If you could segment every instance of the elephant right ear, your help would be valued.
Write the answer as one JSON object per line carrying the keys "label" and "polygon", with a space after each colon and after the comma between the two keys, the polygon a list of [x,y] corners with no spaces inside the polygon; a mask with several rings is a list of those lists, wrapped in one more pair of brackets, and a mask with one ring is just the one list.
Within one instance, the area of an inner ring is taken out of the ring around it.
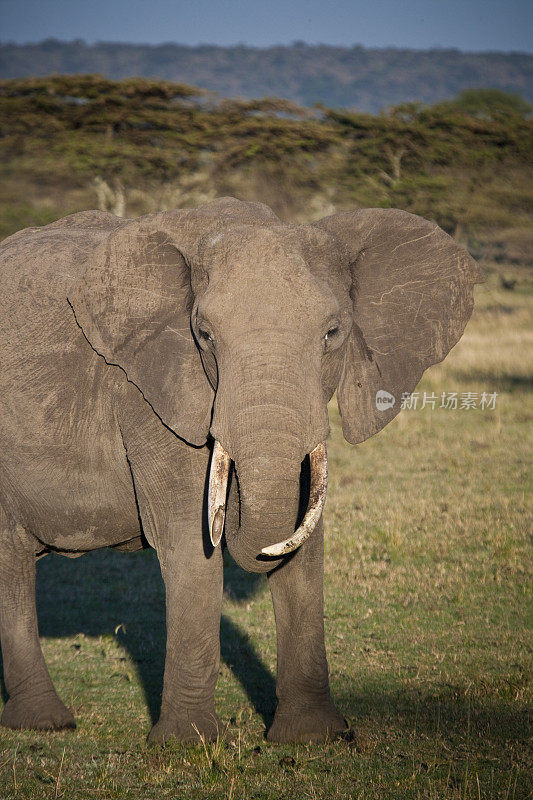
{"label": "elephant right ear", "polygon": [[88,260],[81,278],[70,290],[68,297],[78,323],[91,346],[110,364],[121,367],[164,423],[180,437],[196,446],[204,445],[209,431],[214,393],[204,372],[199,351],[192,335],[190,317],[193,304],[190,268],[167,226],[165,230],[158,229],[158,214],[125,223],[113,231]]}

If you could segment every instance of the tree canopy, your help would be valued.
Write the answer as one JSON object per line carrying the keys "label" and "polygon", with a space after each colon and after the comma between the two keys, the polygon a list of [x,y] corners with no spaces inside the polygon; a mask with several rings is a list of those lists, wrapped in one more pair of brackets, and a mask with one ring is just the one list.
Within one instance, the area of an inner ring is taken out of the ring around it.
{"label": "tree canopy", "polygon": [[120,185],[127,213],[138,213],[158,207],[199,202],[215,194],[230,193],[271,203],[280,212],[290,216],[296,208],[315,203],[318,210],[351,206],[395,206],[434,219],[451,233],[477,236],[496,227],[530,224],[532,203],[533,121],[527,117],[528,105],[518,97],[493,90],[461,93],[454,101],[428,106],[418,103],[401,103],[377,115],[323,107],[308,109],[283,99],[269,97],[253,100],[218,100],[211,94],[186,84],[140,78],[113,81],[98,75],[54,75],[45,77],[0,81],[0,148],[2,188],[0,198],[6,213],[5,233],[33,218],[26,208],[29,194],[31,207],[44,202],[58,211],[84,203],[93,205],[103,186]]}

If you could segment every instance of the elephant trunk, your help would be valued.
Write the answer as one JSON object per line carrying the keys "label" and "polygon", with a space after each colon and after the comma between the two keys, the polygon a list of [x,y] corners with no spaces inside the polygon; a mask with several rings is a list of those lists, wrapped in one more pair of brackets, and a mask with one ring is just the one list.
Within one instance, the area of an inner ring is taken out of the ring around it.
{"label": "elephant trunk", "polygon": [[[298,548],[312,533],[321,515],[325,500],[327,483],[327,459],[325,443],[320,443],[310,454],[310,482],[309,501],[306,514],[296,530],[300,500],[300,476],[301,464],[292,457],[283,457],[283,448],[277,441],[268,453],[258,452],[253,456],[239,458],[235,466],[239,485],[240,507],[240,525],[226,529],[226,539],[230,552],[235,560],[248,571],[261,572],[273,569],[280,561],[282,557]],[[212,543],[215,547],[220,540],[224,521],[226,490],[231,460],[217,440],[214,447],[209,484],[208,516]]]}
{"label": "elephant trunk", "polygon": [[[310,485],[301,479],[307,476],[307,467],[302,473],[302,463],[319,442],[323,442],[329,430],[327,410],[320,382],[320,363],[301,355],[299,364],[294,361],[294,342],[286,343],[284,337],[274,343],[270,334],[265,340],[257,336],[226,358],[220,357],[219,376],[211,432],[215,440],[209,510],[210,529],[214,545],[219,540],[222,529],[226,488],[225,483],[232,458],[236,479],[230,490],[230,519],[226,520],[225,535],[230,554],[246,571],[265,572],[273,569],[287,553],[296,548],[310,535],[320,516],[325,495],[326,472],[325,445],[319,445],[320,457],[309,458],[322,478],[311,481],[316,503],[302,530],[295,531],[301,511],[307,506]],[[305,352],[302,346],[297,353]]]}

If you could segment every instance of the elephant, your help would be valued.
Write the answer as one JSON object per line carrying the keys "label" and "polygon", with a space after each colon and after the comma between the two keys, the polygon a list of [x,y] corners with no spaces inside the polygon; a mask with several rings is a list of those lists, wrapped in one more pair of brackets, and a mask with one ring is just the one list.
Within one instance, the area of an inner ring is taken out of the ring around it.
{"label": "elephant", "polygon": [[172,210],[126,219],[101,211],[81,211],[39,228],[28,228],[7,238],[1,246],[0,355],[0,630],[7,699],[0,722],[10,728],[58,729],[76,726],[74,719],[55,691],[40,648],[35,600],[36,560],[53,551],[73,558],[103,546],[131,551],[150,546],[156,549],[166,590],[167,646],[160,716],[149,734],[150,741],[215,739],[222,731],[214,700],[219,663],[223,565],[221,541],[242,569],[266,574],[274,607],[277,641],[277,709],[266,738],[274,742],[320,741],[343,734],[348,725],[331,698],[324,637],[322,516],[327,484],[328,402],[336,391],[345,439],[354,445],[370,438],[398,414],[402,396],[413,391],[426,368],[442,360],[460,338],[473,309],[473,286],[483,277],[470,254],[435,223],[398,209],[358,209],[340,212],[309,225],[284,223],[264,204],[220,198],[196,208]]}

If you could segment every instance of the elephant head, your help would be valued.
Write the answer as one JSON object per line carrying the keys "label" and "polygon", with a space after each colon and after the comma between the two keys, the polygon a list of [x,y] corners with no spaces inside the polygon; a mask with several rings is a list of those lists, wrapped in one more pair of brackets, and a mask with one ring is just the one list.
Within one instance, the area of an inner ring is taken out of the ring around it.
{"label": "elephant head", "polygon": [[[474,284],[483,278],[470,255],[434,223],[396,209],[368,209],[336,214],[312,225],[285,225],[266,206],[224,198],[195,210],[162,212],[121,223],[93,255],[68,296],[77,320],[91,346],[109,362],[122,368],[166,426],[193,446],[203,446],[210,433],[215,441],[210,481],[209,508],[212,543],[219,543],[224,523],[227,481],[232,461],[234,466],[225,535],[232,556],[246,569],[258,572],[270,570],[311,534],[323,507],[327,470],[324,440],[328,433],[327,404],[336,389],[345,438],[355,444],[375,434],[399,412],[401,394],[412,392],[426,368],[442,359],[460,338],[472,311]],[[309,454],[311,467],[309,510],[295,533],[300,499],[301,465]],[[383,407],[375,399],[381,391],[390,401]]]}

